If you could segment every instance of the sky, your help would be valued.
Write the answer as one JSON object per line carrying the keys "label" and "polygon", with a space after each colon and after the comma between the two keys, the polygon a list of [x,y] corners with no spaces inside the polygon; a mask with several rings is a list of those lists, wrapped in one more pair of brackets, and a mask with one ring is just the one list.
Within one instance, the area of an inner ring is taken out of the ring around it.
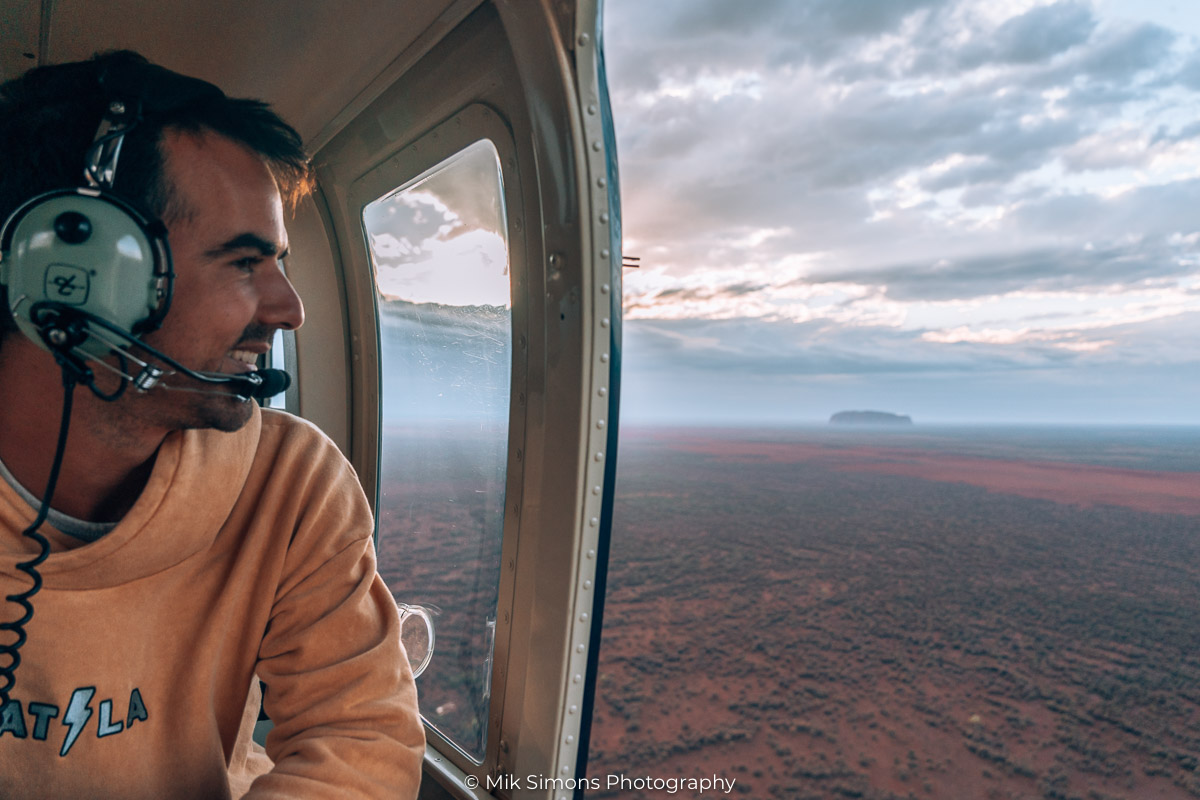
{"label": "sky", "polygon": [[619,157],[625,254],[641,257],[641,268],[625,270],[621,418],[631,424],[740,424],[820,422],[839,410],[872,409],[907,414],[920,423],[1200,424],[1200,4],[1176,0],[782,0],[605,0],[605,51]]}

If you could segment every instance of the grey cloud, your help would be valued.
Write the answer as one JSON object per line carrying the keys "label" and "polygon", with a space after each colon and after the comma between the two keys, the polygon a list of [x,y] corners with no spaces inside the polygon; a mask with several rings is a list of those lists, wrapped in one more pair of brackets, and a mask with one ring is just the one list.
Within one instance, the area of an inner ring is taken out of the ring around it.
{"label": "grey cloud", "polygon": [[1089,39],[1097,24],[1089,6],[1076,2],[1061,2],[1046,6],[1039,6],[1002,24],[995,33],[997,60],[1019,63],[1028,63],[1044,61]]}
{"label": "grey cloud", "polygon": [[1126,192],[1118,197],[1106,200],[1093,195],[1058,195],[1025,204],[1013,212],[1011,225],[1027,234],[1047,234],[1058,237],[1075,236],[1083,240],[1114,241],[1123,237],[1144,237],[1147,242],[1179,232],[1189,233],[1200,229],[1200,218],[1195,211],[1200,205],[1200,178],[1167,184],[1148,186]]}
{"label": "grey cloud", "polygon": [[[1147,80],[1107,69],[1108,63],[1165,65],[1172,34],[1154,26],[1099,26],[1081,3],[1060,3],[1011,21],[1010,33],[1039,20],[1063,30],[1045,32],[1044,48],[1065,47],[1049,60],[1003,65],[986,82],[950,81],[909,96],[898,96],[893,83],[864,66],[858,44],[850,43],[826,70],[765,69],[765,54],[797,18],[836,13],[820,3],[788,3],[782,20],[773,20],[768,5],[715,3],[699,4],[637,4],[641,28],[623,30],[642,44],[632,62],[652,75],[660,63],[682,76],[742,68],[759,70],[761,99],[743,93],[712,99],[665,97],[649,108],[632,102],[635,89],[613,80],[623,180],[626,230],[650,265],[656,260],[655,247],[676,269],[737,264],[751,258],[762,263],[800,253],[824,253],[830,274],[888,268],[902,257],[907,265],[929,265],[940,259],[969,260],[989,251],[1041,251],[1048,241],[1071,242],[1078,252],[1090,240],[1104,254],[1123,235],[1161,236],[1194,230],[1200,191],[1192,181],[1132,191],[1115,198],[1061,194],[1056,187],[1015,181],[1018,177],[1059,160],[1069,169],[1086,165],[1076,144],[1094,135],[1123,103],[1150,98]],[[887,209],[893,216],[868,223],[877,209],[867,200],[870,189],[887,188],[904,173],[930,166],[957,152],[975,158],[922,182],[926,191],[963,187],[965,206],[1005,206],[1008,213],[991,228],[954,227],[929,216],[930,204]],[[1020,282],[1035,263],[1049,269],[1059,285],[1087,285],[1088,276],[1117,270],[1079,256],[1077,261],[1058,261],[1048,248],[1044,259],[991,266],[998,291]],[[958,53],[947,47],[948,3],[907,17],[925,37],[896,47],[926,48],[952,60]],[[765,228],[785,231],[749,251],[731,244],[725,232]],[[679,15],[687,13],[707,32],[700,40],[680,43],[669,31]],[[1136,276],[1174,267],[1149,251],[1130,261]],[[1046,119],[1044,91],[1052,86],[1068,93],[1058,102],[1066,117]],[[852,64],[862,67],[863,80],[838,87],[828,76]],[[972,296],[989,291],[985,278],[961,284]],[[1182,138],[1196,133],[1190,125],[1162,136]],[[899,19],[884,12],[863,30]],[[740,34],[717,43],[714,38],[736,28]],[[1080,279],[1063,275],[1068,267],[1082,271]],[[958,76],[952,64],[945,64],[946,75]],[[836,30],[830,16],[823,30]]]}
{"label": "grey cloud", "polygon": [[1176,80],[1181,84],[1195,91],[1200,91],[1200,53],[1195,54],[1185,63],[1176,76]]}
{"label": "grey cloud", "polygon": [[1060,2],[1050,5],[1036,7],[1003,23],[989,35],[977,37],[958,54],[958,63],[961,68],[974,68],[986,63],[1002,63],[1029,64],[1047,61],[1055,56],[1087,41],[1098,24],[1089,5],[1077,2]]}
{"label": "grey cloud", "polygon": [[1151,141],[1151,145],[1156,145],[1160,143],[1166,143],[1173,144],[1200,137],[1200,120],[1184,126],[1177,131],[1169,131],[1165,127],[1161,127],[1155,134]]}
{"label": "grey cloud", "polygon": [[653,308],[657,302],[667,299],[686,301],[691,300],[708,300],[738,297],[769,290],[771,286],[760,283],[740,282],[730,285],[699,288],[692,288],[674,287],[658,291],[654,295],[646,297],[644,301],[635,299],[626,303],[625,312],[646,308]]}
{"label": "grey cloud", "polygon": [[[625,350],[634,349],[673,369],[711,370],[724,375],[824,375],[974,371],[983,366],[963,348],[949,348],[920,341],[920,332],[904,332],[888,328],[835,328],[826,323],[795,323],[737,319],[727,320],[627,321]],[[989,368],[1016,366],[1008,355],[997,352]]]}
{"label": "grey cloud", "polygon": [[[638,5],[638,25],[613,28],[607,38],[610,49],[639,46],[645,65],[672,65],[664,74],[680,70],[719,69],[737,58],[745,65],[825,64],[862,41],[895,31],[906,18],[917,11],[952,4],[953,0],[759,0],[747,3],[733,3],[723,0],[658,0]],[[690,48],[674,46],[681,38],[696,45]]]}
{"label": "grey cloud", "polygon": [[[1121,345],[1093,352],[1078,352],[1041,341],[1002,345],[968,342],[942,343],[924,340],[925,330],[907,330],[878,326],[870,327],[840,326],[827,321],[802,323],[740,319],[726,320],[632,320],[625,322],[625,357],[635,370],[667,371],[693,370],[725,375],[784,376],[918,374],[954,375],[972,373],[1059,370],[1073,364],[1135,367],[1153,364],[1188,364],[1200,361],[1192,341],[1181,330],[1200,337],[1200,312],[1181,317],[1123,324],[1085,332],[1090,339],[1120,339]],[[1062,332],[1064,342],[1077,339],[1070,331]]]}
{"label": "grey cloud", "polygon": [[886,286],[887,297],[899,300],[939,300],[964,299],[1018,291],[1060,291],[1090,289],[1115,285],[1134,286],[1147,279],[1192,274],[1197,269],[1184,258],[1200,255],[1200,248],[1171,246],[1164,240],[1124,245],[1044,248],[997,254],[993,253],[921,263],[906,262],[870,270],[855,270],[806,278],[805,282],[830,282],[851,280],[860,283]]}
{"label": "grey cloud", "polygon": [[1050,120],[1033,127],[1021,124],[1018,119],[1007,119],[1001,122],[989,123],[968,141],[964,141],[958,151],[966,155],[985,157],[983,162],[966,163],[924,180],[922,186],[932,192],[963,186],[976,186],[1010,181],[1021,173],[1035,169],[1048,161],[1056,152],[1078,140],[1081,134],[1080,125],[1074,120]]}
{"label": "grey cloud", "polygon": [[1063,67],[1093,78],[1114,81],[1126,81],[1138,72],[1160,66],[1168,55],[1173,44],[1177,38],[1177,34],[1150,22],[1115,31],[1092,47],[1080,53],[1078,59]]}

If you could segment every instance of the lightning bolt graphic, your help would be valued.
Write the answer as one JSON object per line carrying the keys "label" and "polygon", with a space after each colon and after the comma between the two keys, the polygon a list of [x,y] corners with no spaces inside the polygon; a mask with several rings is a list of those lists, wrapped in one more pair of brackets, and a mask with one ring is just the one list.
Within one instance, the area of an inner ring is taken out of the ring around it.
{"label": "lightning bolt graphic", "polygon": [[94,687],[77,688],[73,693],[66,711],[62,718],[62,724],[69,727],[60,752],[60,756],[66,756],[80,734],[93,713],[89,704],[96,691]]}

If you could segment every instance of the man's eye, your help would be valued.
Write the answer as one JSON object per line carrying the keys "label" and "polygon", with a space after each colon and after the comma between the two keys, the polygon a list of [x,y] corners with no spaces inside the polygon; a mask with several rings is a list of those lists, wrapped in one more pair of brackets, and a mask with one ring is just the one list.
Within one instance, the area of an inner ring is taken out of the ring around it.
{"label": "man's eye", "polygon": [[263,259],[259,256],[251,256],[233,261],[232,265],[242,270],[249,272],[254,270],[255,268]]}

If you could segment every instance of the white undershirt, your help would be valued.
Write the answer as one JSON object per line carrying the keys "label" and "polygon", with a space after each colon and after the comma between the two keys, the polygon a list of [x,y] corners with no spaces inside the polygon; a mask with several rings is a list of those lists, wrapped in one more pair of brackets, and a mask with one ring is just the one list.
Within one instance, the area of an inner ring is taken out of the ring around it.
{"label": "white undershirt", "polygon": [[[83,520],[66,515],[51,508],[48,512],[47,522],[59,531],[86,542],[94,542],[116,527],[117,522],[94,522]],[[41,508],[41,501],[18,482],[1,459],[0,462],[0,475],[35,511]]]}

